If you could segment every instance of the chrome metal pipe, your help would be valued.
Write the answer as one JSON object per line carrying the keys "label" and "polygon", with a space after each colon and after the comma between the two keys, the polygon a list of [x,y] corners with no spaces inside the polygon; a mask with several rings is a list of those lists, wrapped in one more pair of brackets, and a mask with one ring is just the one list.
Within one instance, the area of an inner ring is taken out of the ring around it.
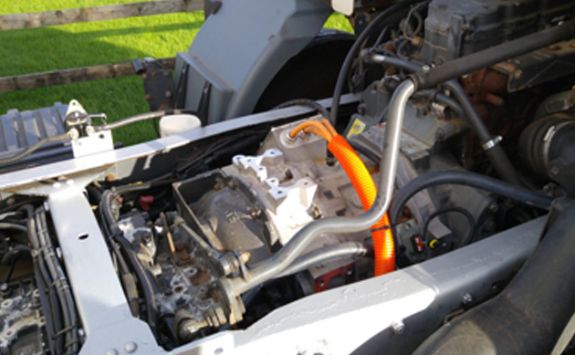
{"label": "chrome metal pipe", "polygon": [[276,276],[276,278],[287,276],[309,269],[311,267],[324,263],[335,261],[341,259],[347,259],[347,260],[362,256],[367,254],[367,248],[362,243],[356,242],[347,242],[345,243],[337,244],[318,249],[302,256],[297,259],[286,269],[283,272]]}

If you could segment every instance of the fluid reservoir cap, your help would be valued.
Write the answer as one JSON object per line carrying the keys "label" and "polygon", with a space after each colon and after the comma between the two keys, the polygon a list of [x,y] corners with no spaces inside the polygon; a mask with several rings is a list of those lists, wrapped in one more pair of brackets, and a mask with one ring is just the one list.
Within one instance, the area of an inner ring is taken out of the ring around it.
{"label": "fluid reservoir cap", "polygon": [[172,135],[178,134],[197,128],[201,126],[201,121],[197,116],[189,114],[179,114],[175,115],[170,115],[162,117],[159,124],[160,133],[161,137],[166,137]]}

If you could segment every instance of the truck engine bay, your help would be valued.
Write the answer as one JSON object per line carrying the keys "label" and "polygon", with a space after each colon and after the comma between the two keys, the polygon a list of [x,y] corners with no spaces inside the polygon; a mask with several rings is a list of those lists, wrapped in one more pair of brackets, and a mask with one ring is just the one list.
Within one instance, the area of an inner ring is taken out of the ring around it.
{"label": "truck engine bay", "polygon": [[354,353],[425,354],[458,353],[474,348],[478,353],[565,353],[573,349],[573,331],[567,325],[575,310],[575,277],[571,273],[575,209],[575,14],[575,1],[430,0],[397,2],[377,11],[357,8],[357,14],[372,13],[343,62],[333,98],[317,101],[304,98],[287,102],[275,109],[199,127],[134,146],[113,149],[112,131],[123,124],[196,111],[178,108],[102,125],[76,101],[44,111],[53,120],[31,139],[26,121],[38,114],[15,111],[3,116],[0,162],[0,354],[224,354],[228,353],[327,354]]}

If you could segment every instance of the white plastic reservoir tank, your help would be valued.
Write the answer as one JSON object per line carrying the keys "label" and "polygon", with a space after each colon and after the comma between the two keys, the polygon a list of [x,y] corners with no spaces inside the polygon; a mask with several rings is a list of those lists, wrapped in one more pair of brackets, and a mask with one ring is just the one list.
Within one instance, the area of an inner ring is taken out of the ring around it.
{"label": "white plastic reservoir tank", "polygon": [[182,133],[201,126],[201,121],[197,116],[189,114],[178,114],[176,115],[170,115],[162,117],[159,124],[160,134],[162,138],[168,136]]}

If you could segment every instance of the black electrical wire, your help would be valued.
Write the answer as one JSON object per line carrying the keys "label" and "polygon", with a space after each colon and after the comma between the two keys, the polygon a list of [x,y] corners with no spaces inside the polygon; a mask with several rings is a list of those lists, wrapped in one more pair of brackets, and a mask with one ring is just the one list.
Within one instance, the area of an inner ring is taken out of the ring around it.
{"label": "black electrical wire", "polygon": [[102,195],[102,199],[99,206],[103,221],[106,226],[105,232],[107,233],[109,238],[118,243],[122,250],[126,256],[131,268],[134,272],[141,289],[144,296],[144,302],[146,310],[146,319],[152,330],[155,332],[157,323],[157,304],[154,295],[155,288],[153,282],[148,274],[139,261],[138,261],[132,246],[125,238],[121,230],[117,224],[116,219],[112,210],[113,199],[117,196],[114,192],[107,190]]}
{"label": "black electrical wire", "polygon": [[9,269],[4,279],[3,283],[7,284],[11,279],[17,263],[23,255],[30,255],[31,253],[30,248],[25,245],[16,245],[9,250],[2,256],[0,260],[0,264],[9,266]]}
{"label": "black electrical wire", "polygon": [[450,97],[442,93],[438,90],[424,90],[418,92],[413,95],[414,98],[423,98],[440,103],[450,108],[457,116],[462,118],[465,117],[465,113],[460,105],[457,101]]}
{"label": "black electrical wire", "polygon": [[391,222],[394,226],[399,220],[402,209],[406,202],[417,193],[425,189],[436,186],[450,184],[467,186],[482,189],[490,192],[536,208],[548,210],[553,199],[541,193],[528,190],[518,186],[486,176],[465,171],[450,171],[437,171],[424,174],[421,175],[404,186],[395,194],[390,210],[390,216]]}
{"label": "black electrical wire", "polygon": [[381,152],[377,150],[373,149],[366,144],[358,140],[352,139],[351,139],[347,142],[349,142],[353,149],[362,154],[366,157],[372,162],[378,165],[381,161]]}
{"label": "black electrical wire", "polygon": [[33,209],[29,204],[24,207],[28,210],[29,217],[28,222],[28,234],[32,250],[35,250],[32,254],[33,258],[36,284],[42,294],[48,296],[44,298],[43,309],[47,317],[49,327],[47,329],[49,336],[49,343],[55,350],[56,354],[64,354],[64,338],[60,335],[60,330],[64,329],[62,312],[56,291],[53,286],[53,281],[47,269],[44,258],[42,256],[41,247],[38,235],[36,217],[29,211]]}
{"label": "black electrical wire", "polygon": [[251,144],[257,143],[261,141],[261,137],[264,133],[256,131],[232,136],[214,142],[213,145],[209,146],[205,149],[199,150],[197,154],[186,158],[186,162],[176,169],[176,174],[184,174],[192,168],[196,167],[197,164],[207,164],[227,153],[233,153],[242,147],[248,146]]}
{"label": "black electrical wire", "polygon": [[307,107],[312,109],[326,118],[330,117],[327,109],[322,105],[315,101],[310,99],[300,98],[299,99],[295,99],[287,101],[276,106],[272,110],[280,109],[293,106],[300,106]]}
{"label": "black electrical wire", "polygon": [[0,264],[5,265],[6,265],[11,262],[12,259],[22,254],[30,254],[30,249],[28,246],[24,245],[16,245],[9,250],[3,255],[2,256],[0,260]]}
{"label": "black electrical wire", "polygon": [[[116,270],[119,275],[124,287],[124,289],[130,301],[130,307],[133,315],[137,316],[139,314],[138,309],[138,301],[139,297],[137,289],[129,286],[125,284],[127,279],[132,273],[117,241],[111,237],[110,226],[104,221],[108,220],[104,216],[100,208],[100,219],[103,223],[101,224],[105,238],[112,252],[114,258]],[[100,195],[97,203],[101,203],[102,199]],[[132,295],[128,290],[135,291]]]}
{"label": "black electrical wire", "polygon": [[469,55],[463,56],[453,60],[447,61],[436,67],[418,71],[410,77],[418,89],[425,89],[455,79],[479,69],[522,55],[558,42],[570,39],[575,35],[575,19],[572,19],[559,25],[496,45]]}
{"label": "black electrical wire", "polygon": [[[459,102],[467,118],[480,140],[482,144],[493,142],[494,138],[490,133],[461,85],[455,80],[449,80],[442,85],[450,90],[453,95]],[[488,157],[493,166],[500,177],[508,182],[521,186],[521,181],[511,162],[500,144],[495,143],[493,146],[486,149],[484,147],[484,152]]]}
{"label": "black electrical wire", "polygon": [[342,65],[339,73],[337,79],[332,97],[330,120],[335,127],[337,127],[337,122],[338,110],[348,72],[363,43],[369,38],[373,31],[387,25],[391,25],[400,20],[403,14],[405,9],[406,9],[413,4],[422,1],[420,0],[405,0],[392,5],[376,16],[366,27],[357,38],[347,54]]}
{"label": "black electrical wire", "polygon": [[[435,98],[450,106],[456,112],[463,113],[462,117],[465,117],[479,138],[482,144],[488,144],[494,142],[495,137],[492,137],[486,126],[459,82],[455,80],[450,80],[442,84],[445,88],[449,89],[459,104],[458,105],[451,99],[447,96],[442,94],[436,94]],[[519,186],[522,185],[520,178],[502,147],[498,144],[494,143],[484,151],[500,177],[509,182]],[[421,64],[387,55],[380,55],[371,59],[380,63],[394,66],[413,72],[420,70],[423,66]]]}
{"label": "black electrical wire", "polygon": [[423,227],[422,234],[422,240],[427,243],[427,235],[430,222],[439,216],[448,213],[458,213],[465,217],[468,223],[469,229],[464,238],[460,239],[458,247],[464,246],[468,244],[472,241],[475,234],[475,227],[476,223],[474,218],[472,214],[464,208],[458,207],[449,207],[440,209],[432,213],[426,220]]}
{"label": "black electrical wire", "polygon": [[57,143],[64,142],[70,139],[67,134],[62,134],[41,139],[36,143],[18,152],[7,157],[0,158],[0,165],[5,165],[14,163],[32,154],[38,150],[49,144],[53,143]]}
{"label": "black electrical wire", "polygon": [[51,275],[52,282],[51,287],[55,288],[61,308],[63,323],[63,327],[61,331],[64,335],[64,354],[76,354],[79,349],[78,319],[70,287],[65,274],[56,254],[55,248],[53,246],[48,231],[46,216],[44,209],[40,208],[35,215],[37,232],[38,239],[40,243],[40,251],[46,264],[48,273]]}

